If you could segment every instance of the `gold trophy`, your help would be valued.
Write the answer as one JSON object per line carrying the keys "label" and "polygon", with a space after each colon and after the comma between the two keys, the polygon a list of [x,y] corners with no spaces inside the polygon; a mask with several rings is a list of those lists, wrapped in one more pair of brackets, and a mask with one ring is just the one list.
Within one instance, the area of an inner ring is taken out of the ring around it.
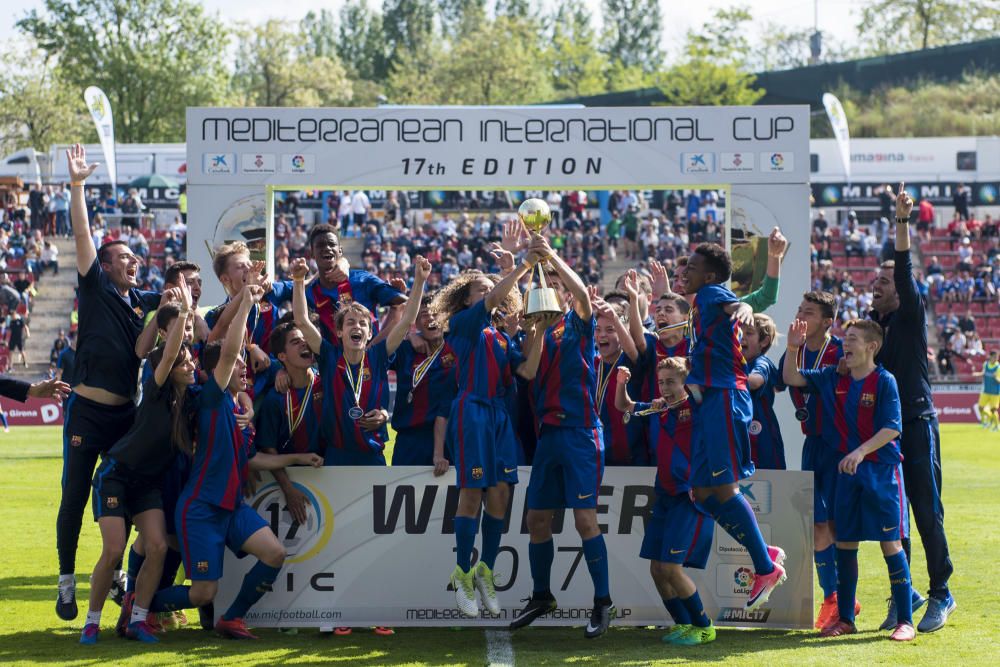
{"label": "gold trophy", "polygon": [[[531,271],[533,283],[536,272],[538,286],[527,290],[525,301],[525,314],[527,318],[550,314],[559,314],[563,312],[558,295],[555,289],[548,286],[545,277],[544,266],[545,260],[541,260]],[[518,217],[528,230],[534,233],[539,233],[552,222],[552,216],[549,206],[544,200],[536,198],[529,198],[518,207]]]}

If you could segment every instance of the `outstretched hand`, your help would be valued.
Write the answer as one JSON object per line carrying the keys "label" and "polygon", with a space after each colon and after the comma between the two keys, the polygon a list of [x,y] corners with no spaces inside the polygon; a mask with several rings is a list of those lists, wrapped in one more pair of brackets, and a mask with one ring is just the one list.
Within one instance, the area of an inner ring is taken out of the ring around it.
{"label": "outstretched hand", "polygon": [[87,163],[85,147],[78,143],[66,150],[68,162],[68,169],[71,182],[82,182],[92,174],[98,167],[100,163]]}
{"label": "outstretched hand", "polygon": [[[912,199],[906,191],[904,182],[900,182],[899,187],[899,191],[896,196],[896,219],[909,219],[913,209],[914,203]],[[887,188],[888,194],[892,194],[891,188]]]}
{"label": "outstretched hand", "polygon": [[28,390],[28,396],[36,398],[50,398],[61,401],[67,397],[71,390],[70,385],[64,382],[54,379],[50,379],[33,383]]}

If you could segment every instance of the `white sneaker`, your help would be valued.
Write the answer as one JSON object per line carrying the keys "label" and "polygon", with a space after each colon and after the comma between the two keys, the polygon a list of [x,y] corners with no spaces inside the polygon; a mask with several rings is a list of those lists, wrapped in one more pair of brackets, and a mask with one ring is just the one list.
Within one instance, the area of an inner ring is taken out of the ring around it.
{"label": "white sneaker", "polygon": [[455,590],[457,607],[462,615],[471,618],[479,617],[479,607],[476,598],[474,576],[473,571],[463,572],[457,564],[451,576],[451,583]]}
{"label": "white sneaker", "polygon": [[480,599],[487,610],[492,615],[499,615],[500,611],[500,606],[496,595],[493,572],[483,561],[479,561],[473,571],[476,588],[479,593]]}

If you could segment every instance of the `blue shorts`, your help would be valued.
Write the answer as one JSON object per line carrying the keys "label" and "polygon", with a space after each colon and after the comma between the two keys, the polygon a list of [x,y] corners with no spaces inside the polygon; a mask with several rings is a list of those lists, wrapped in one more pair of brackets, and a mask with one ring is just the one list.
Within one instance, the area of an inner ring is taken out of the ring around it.
{"label": "blue shorts", "polygon": [[432,421],[431,423],[411,428],[403,428],[396,431],[392,460],[392,466],[433,466],[434,427]]}
{"label": "blue shorts", "polygon": [[681,564],[686,567],[705,569],[710,554],[713,540],[714,520],[699,509],[684,492],[673,496],[658,492],[652,515],[646,526],[640,553],[641,558],[660,562]]}
{"label": "blue shorts", "polygon": [[900,540],[908,535],[908,520],[903,479],[900,465],[863,461],[854,475],[838,473],[837,486],[833,517],[836,524],[836,539],[841,542],[875,541],[880,542]]}
{"label": "blue shorts", "polygon": [[386,462],[383,452],[379,450],[371,449],[364,451],[354,448],[339,448],[330,446],[326,448],[324,455],[324,466],[385,466]]}
{"label": "blue shorts", "polygon": [[842,457],[840,453],[824,442],[820,435],[808,435],[805,440],[802,451],[802,470],[814,472],[814,523],[824,523],[833,519],[833,510],[835,502],[838,473],[837,468]]}
{"label": "blue shorts", "polygon": [[241,548],[252,535],[262,528],[269,528],[267,523],[253,508],[241,501],[233,511],[193,499],[187,493],[179,499],[177,510],[176,523],[180,529],[178,534],[184,563],[188,578],[194,581],[213,581],[221,579],[223,572],[224,549],[228,547],[231,551],[239,555]]}
{"label": "blue shorts", "polygon": [[557,509],[566,508],[583,509],[596,508],[604,467],[603,439],[600,426],[592,428],[580,427],[562,427],[543,424],[534,457],[527,491],[526,502],[528,509]]}
{"label": "blue shorts", "polygon": [[749,428],[752,418],[752,406],[749,392],[744,390],[719,389],[703,387],[703,400],[696,417],[692,438],[691,487],[711,487],[730,484],[753,475],[755,467],[752,461]]}
{"label": "blue shorts", "polygon": [[487,488],[496,486],[498,482],[517,484],[518,446],[507,409],[502,398],[491,400],[469,395],[453,400],[450,410],[446,436],[446,446],[456,471],[456,485],[460,488]]}

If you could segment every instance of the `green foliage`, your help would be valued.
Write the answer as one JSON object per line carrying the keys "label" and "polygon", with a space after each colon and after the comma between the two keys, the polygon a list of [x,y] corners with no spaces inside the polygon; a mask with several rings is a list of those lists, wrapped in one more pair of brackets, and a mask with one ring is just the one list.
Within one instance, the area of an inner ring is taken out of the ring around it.
{"label": "green foliage", "polygon": [[751,105],[757,102],[767,91],[753,87],[755,76],[742,70],[736,65],[715,62],[708,58],[690,57],[665,71],[658,85],[666,98],[665,104],[674,106],[729,105]]}
{"label": "green foliage", "polygon": [[860,42],[868,53],[875,55],[901,52],[995,37],[1000,33],[1000,0],[879,0],[867,4],[862,10],[861,19],[857,26]]}
{"label": "green foliage", "polygon": [[46,0],[43,11],[32,10],[16,24],[19,28],[36,39],[40,48],[57,62],[56,74],[78,97],[89,84],[101,87],[108,95],[114,111],[117,140],[124,143],[147,141],[181,141],[184,135],[185,107],[223,103],[228,80],[225,62],[228,32],[218,19],[205,13],[201,6],[187,0]]}
{"label": "green foliage", "polygon": [[[959,81],[942,83],[922,81],[908,82],[904,85],[879,89],[866,95],[842,85],[834,91],[842,101],[850,128],[852,137],[922,137],[945,136],[987,136],[1000,134],[1000,108],[996,102],[1000,97],[1000,73],[968,73]],[[827,122],[812,123],[814,138],[833,136]]]}
{"label": "green foliage", "polygon": [[595,95],[607,92],[610,64],[606,56],[598,49],[597,36],[592,26],[590,13],[581,0],[563,0],[556,8],[551,20],[551,43],[546,52],[551,69],[552,87],[557,97],[575,97]]}
{"label": "green foliage", "polygon": [[611,61],[619,61],[624,69],[637,67],[647,74],[658,71],[663,63],[663,54],[661,46],[663,20],[659,0],[602,0],[604,26],[603,51]]}
{"label": "green foliage", "polygon": [[434,37],[434,19],[438,11],[431,0],[384,0],[382,8],[382,31],[390,69],[397,64],[404,53],[418,51],[425,48]]}
{"label": "green foliage", "polygon": [[388,74],[388,63],[386,46],[384,41],[382,15],[370,9],[366,0],[349,0],[340,8],[336,50],[338,56],[352,77],[368,81],[380,81]]}

